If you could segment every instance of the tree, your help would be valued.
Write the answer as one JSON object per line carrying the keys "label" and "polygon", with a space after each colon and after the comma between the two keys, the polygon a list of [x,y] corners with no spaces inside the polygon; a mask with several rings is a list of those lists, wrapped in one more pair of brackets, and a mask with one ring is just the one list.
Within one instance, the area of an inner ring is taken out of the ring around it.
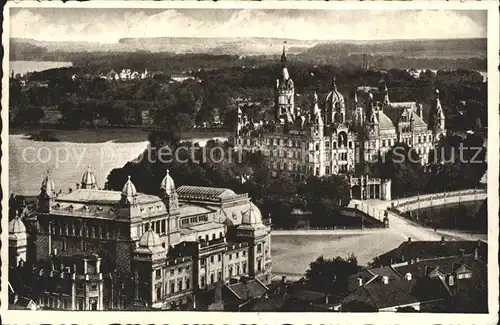
{"label": "tree", "polygon": [[311,286],[317,290],[327,293],[332,293],[347,292],[348,288],[348,282],[349,276],[356,274],[361,269],[358,265],[357,258],[351,254],[347,259],[338,256],[332,259],[326,259],[322,256],[318,257],[315,261],[311,262],[309,268],[306,272],[306,279]]}

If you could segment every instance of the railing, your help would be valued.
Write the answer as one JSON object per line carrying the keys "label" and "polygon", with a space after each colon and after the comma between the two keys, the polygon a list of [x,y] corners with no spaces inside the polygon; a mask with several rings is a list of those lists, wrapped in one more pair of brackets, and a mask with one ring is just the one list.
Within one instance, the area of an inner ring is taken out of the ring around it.
{"label": "railing", "polygon": [[482,189],[477,189],[475,190],[471,190],[451,192],[435,194],[431,194],[425,195],[420,196],[416,199],[404,201],[397,205],[394,205],[393,208],[395,208],[413,204],[416,203],[425,201],[456,197],[481,194],[486,194],[487,192],[486,190]]}

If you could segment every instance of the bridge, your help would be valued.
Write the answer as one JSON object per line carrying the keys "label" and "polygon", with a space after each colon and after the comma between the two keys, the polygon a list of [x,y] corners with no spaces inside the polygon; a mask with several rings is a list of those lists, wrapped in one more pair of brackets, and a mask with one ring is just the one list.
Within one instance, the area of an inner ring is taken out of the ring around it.
{"label": "bridge", "polygon": [[487,241],[487,234],[474,234],[467,232],[456,230],[441,230],[428,228],[413,222],[401,216],[403,211],[408,211],[426,207],[444,205],[450,203],[464,202],[475,200],[483,200],[487,198],[487,191],[480,189],[473,189],[471,190],[450,192],[446,193],[440,193],[418,196],[409,197],[390,201],[374,200],[367,200],[363,201],[357,200],[352,200],[349,205],[361,209],[375,218],[380,218],[381,214],[387,216],[389,220],[389,231],[394,231],[405,237],[411,237],[417,240],[439,240],[443,236],[450,239],[471,240],[481,239]]}

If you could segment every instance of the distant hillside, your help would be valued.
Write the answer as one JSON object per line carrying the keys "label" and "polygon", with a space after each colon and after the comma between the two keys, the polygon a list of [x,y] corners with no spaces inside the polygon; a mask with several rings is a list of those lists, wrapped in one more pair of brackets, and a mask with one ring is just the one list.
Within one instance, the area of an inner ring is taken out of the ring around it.
{"label": "distant hillside", "polygon": [[363,54],[393,56],[400,56],[418,58],[445,58],[452,59],[485,58],[487,55],[487,38],[481,39],[456,39],[434,40],[396,40],[386,41],[346,42],[333,42],[318,44],[304,52],[302,56],[327,56],[336,55],[345,56],[357,54]]}
{"label": "distant hillside", "polygon": [[306,41],[290,39],[272,38],[205,38],[183,37],[158,37],[156,38],[128,38],[120,39],[119,43],[133,48],[139,48],[153,52],[161,52],[166,51],[178,53],[204,53],[230,55],[246,55],[273,54],[286,42],[288,47],[307,49],[319,43],[316,41]]}

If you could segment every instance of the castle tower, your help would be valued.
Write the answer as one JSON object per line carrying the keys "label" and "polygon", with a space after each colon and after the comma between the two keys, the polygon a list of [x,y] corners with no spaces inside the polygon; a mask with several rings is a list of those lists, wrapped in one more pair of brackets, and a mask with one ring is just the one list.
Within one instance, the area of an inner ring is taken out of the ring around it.
{"label": "castle tower", "polygon": [[160,195],[165,205],[168,212],[167,229],[167,246],[173,246],[180,242],[180,236],[179,219],[180,215],[178,207],[179,207],[178,196],[175,186],[174,180],[172,178],[169,173],[169,171],[167,168],[166,174],[161,182],[160,187],[161,194]]}
{"label": "castle tower", "polygon": [[25,226],[23,222],[16,212],[16,217],[8,222],[9,236],[9,266],[16,267],[23,263],[27,261],[27,234]]}
{"label": "castle tower", "polygon": [[154,283],[159,274],[161,280],[164,276],[162,266],[164,266],[166,258],[166,249],[162,246],[162,242],[158,234],[150,228],[147,232],[143,233],[138,243],[138,247],[134,250],[132,263],[134,282],[134,298],[136,301],[147,302],[149,306],[160,304],[166,294],[165,289],[165,285],[159,285]]}
{"label": "castle tower", "polygon": [[128,204],[130,205],[135,204],[137,196],[137,191],[135,186],[132,182],[129,174],[127,181],[124,186],[122,190],[121,197],[121,203],[124,204]]}
{"label": "castle tower", "polygon": [[240,107],[238,107],[237,112],[237,127],[236,134],[237,136],[241,135],[241,131],[244,125],[243,119],[243,115],[242,111]]}
{"label": "castle tower", "polygon": [[436,99],[435,97],[434,105],[430,111],[432,124],[432,129],[434,137],[434,141],[438,141],[440,137],[446,135],[445,121],[445,117],[443,109],[440,102],[439,94],[439,90],[436,88],[435,93]]}
{"label": "castle tower", "polygon": [[354,94],[353,102],[354,112],[354,122],[356,126],[364,126],[365,116],[363,107],[359,106],[358,98],[357,96],[357,92],[355,89]]}
{"label": "castle tower", "polygon": [[39,212],[43,212],[47,213],[50,212],[50,208],[56,196],[55,187],[53,180],[50,176],[50,172],[48,171],[42,182],[40,189],[40,193],[38,197],[37,204],[37,209]]}
{"label": "castle tower", "polygon": [[242,213],[242,219],[241,223],[236,230],[236,235],[239,240],[247,242],[249,247],[248,262],[248,270],[249,276],[258,278],[260,280],[266,283],[270,282],[272,277],[271,260],[271,244],[270,227],[263,224],[261,214],[258,208],[251,202],[249,202],[249,206],[247,211]]}
{"label": "castle tower", "polygon": [[97,186],[96,178],[92,170],[91,170],[90,166],[87,166],[87,169],[82,176],[81,185],[80,187],[83,189],[98,189]]}
{"label": "castle tower", "polygon": [[333,123],[344,123],[346,119],[345,104],[344,98],[342,94],[338,90],[336,83],[336,79],[334,76],[332,83],[332,90],[327,94],[326,101],[324,124],[329,125]]}
{"label": "castle tower", "polygon": [[384,90],[383,106],[387,106],[390,105],[389,95],[387,85],[385,81],[383,82],[384,88],[383,92]]}
{"label": "castle tower", "polygon": [[310,117],[311,115],[311,135],[319,137],[323,137],[324,129],[324,124],[323,119],[321,115],[321,110],[319,109],[318,102],[318,97],[316,92],[314,92],[313,97],[313,105],[312,107]]}
{"label": "castle tower", "polygon": [[279,77],[276,81],[276,115],[277,119],[287,119],[287,115],[295,116],[294,99],[294,84],[292,79],[290,78],[286,63],[287,63],[287,59],[285,46],[283,46],[283,52],[281,58],[281,73]]}

